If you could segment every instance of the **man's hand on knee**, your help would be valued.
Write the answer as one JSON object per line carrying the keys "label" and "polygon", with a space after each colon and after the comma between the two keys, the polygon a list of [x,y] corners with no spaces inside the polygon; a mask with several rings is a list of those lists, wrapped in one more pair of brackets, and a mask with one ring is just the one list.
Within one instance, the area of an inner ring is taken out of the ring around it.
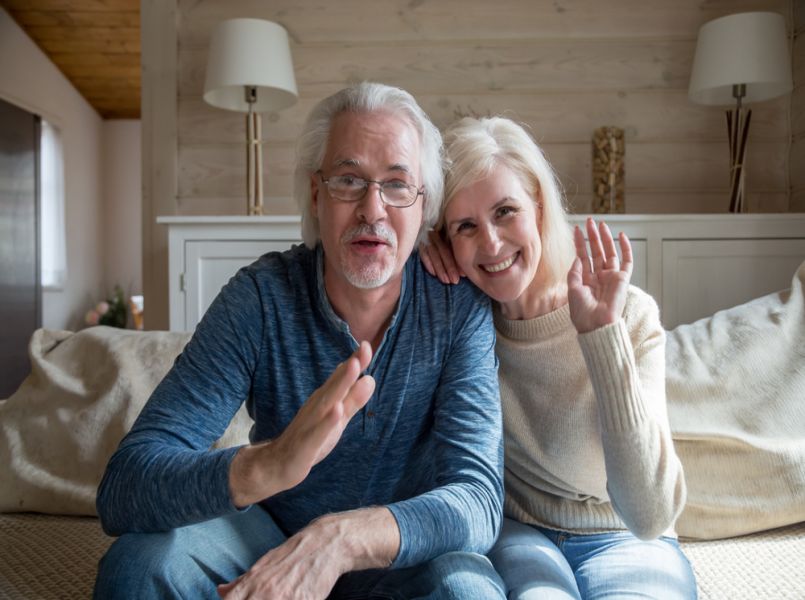
{"label": "man's hand on knee", "polygon": [[228,600],[241,600],[253,598],[271,598],[277,600],[288,598],[326,599],[340,576],[349,571],[390,566],[399,549],[399,531],[392,513],[385,507],[376,507],[325,516],[318,519],[261,558],[245,573],[234,581],[218,587],[219,594]]}

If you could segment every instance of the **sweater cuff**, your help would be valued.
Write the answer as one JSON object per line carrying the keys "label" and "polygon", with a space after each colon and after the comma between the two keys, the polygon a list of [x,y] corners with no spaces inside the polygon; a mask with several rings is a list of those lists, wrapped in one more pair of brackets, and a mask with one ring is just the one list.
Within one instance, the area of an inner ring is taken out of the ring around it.
{"label": "sweater cuff", "polygon": [[590,332],[578,335],[578,339],[587,367],[598,404],[602,429],[612,431],[637,429],[647,417],[647,411],[642,394],[632,344],[624,320],[620,318],[616,323],[599,328]]}

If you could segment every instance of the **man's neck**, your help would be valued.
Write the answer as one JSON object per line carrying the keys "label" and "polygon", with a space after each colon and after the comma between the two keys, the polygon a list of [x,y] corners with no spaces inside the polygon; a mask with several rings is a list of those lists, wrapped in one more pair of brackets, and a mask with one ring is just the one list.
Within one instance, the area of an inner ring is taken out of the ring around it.
{"label": "man's neck", "polygon": [[364,340],[369,341],[374,351],[378,348],[396,308],[401,292],[402,274],[395,275],[386,283],[376,288],[362,289],[355,287],[337,275],[329,275],[325,265],[324,282],[326,292],[331,305],[336,314],[347,323],[354,338],[359,342]]}

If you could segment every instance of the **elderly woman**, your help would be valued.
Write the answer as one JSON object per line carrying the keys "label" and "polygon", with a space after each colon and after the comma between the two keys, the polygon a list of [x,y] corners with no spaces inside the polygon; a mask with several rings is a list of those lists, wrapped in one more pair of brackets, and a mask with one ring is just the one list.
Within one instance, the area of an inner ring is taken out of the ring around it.
{"label": "elderly woman", "polygon": [[505,118],[463,119],[444,134],[451,165],[446,182],[446,200],[440,227],[421,254],[427,268],[447,284],[464,275],[493,299],[505,433],[505,521],[501,535],[489,556],[506,583],[508,598],[696,598],[696,584],[690,565],[678,546],[673,526],[685,503],[686,490],[682,467],[672,443],[665,401],[664,337],[657,306],[650,296],[629,284],[632,268],[631,245],[623,233],[618,238],[622,259],[608,227],[588,219],[586,229],[589,247],[581,230],[568,223],[556,177],[540,149],[520,126]]}

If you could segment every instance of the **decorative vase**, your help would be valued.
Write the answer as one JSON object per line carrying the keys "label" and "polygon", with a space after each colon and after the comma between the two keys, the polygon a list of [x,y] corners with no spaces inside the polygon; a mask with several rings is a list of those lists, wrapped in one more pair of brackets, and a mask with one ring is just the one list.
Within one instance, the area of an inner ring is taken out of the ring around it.
{"label": "decorative vase", "polygon": [[611,126],[606,126],[595,129],[592,142],[593,158],[592,164],[593,190],[592,213],[625,213],[624,181],[625,173],[624,163],[625,153],[625,142],[623,129]]}

